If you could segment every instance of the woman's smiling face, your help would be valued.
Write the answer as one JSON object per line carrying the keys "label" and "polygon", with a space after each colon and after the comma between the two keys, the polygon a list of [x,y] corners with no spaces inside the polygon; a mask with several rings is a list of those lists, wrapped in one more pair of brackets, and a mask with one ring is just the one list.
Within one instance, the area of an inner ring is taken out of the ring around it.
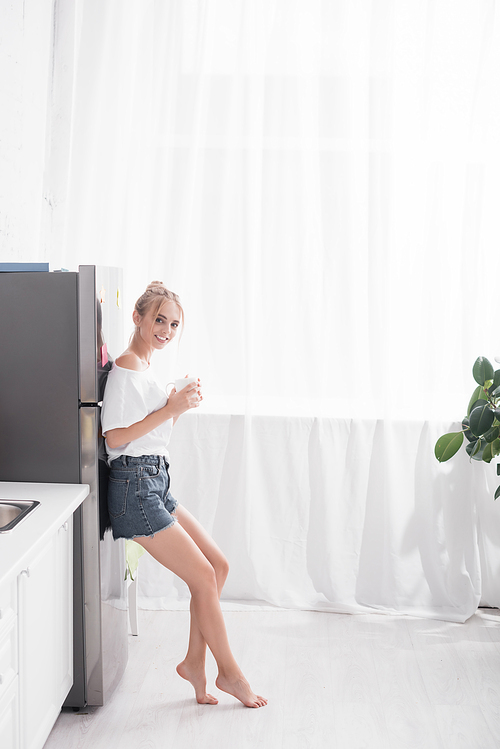
{"label": "woman's smiling face", "polygon": [[175,337],[180,326],[181,314],[178,305],[173,301],[167,300],[162,305],[155,316],[154,309],[150,309],[142,318],[137,312],[134,312],[134,322],[139,329],[140,337],[147,345],[156,350],[161,350]]}

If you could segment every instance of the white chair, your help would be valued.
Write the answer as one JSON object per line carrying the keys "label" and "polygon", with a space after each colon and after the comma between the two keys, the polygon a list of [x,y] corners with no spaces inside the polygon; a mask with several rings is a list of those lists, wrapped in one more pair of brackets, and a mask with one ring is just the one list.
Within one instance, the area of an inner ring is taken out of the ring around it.
{"label": "white chair", "polygon": [[138,562],[145,550],[138,544],[132,540],[126,540],[125,546],[126,556],[126,580],[128,584],[127,592],[128,594],[128,603],[130,630],[132,635],[138,636],[138,615],[137,596],[138,574]]}

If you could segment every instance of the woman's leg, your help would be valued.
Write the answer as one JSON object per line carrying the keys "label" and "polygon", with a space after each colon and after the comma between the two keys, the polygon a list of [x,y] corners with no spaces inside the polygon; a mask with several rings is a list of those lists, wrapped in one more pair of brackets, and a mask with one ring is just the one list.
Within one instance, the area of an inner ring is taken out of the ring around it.
{"label": "woman's leg", "polygon": [[[185,659],[176,667],[179,675],[191,682],[195,690],[198,702],[213,704],[217,703],[216,698],[206,692],[205,658],[206,654],[206,643],[198,624],[192,600],[190,607],[191,613],[190,630],[188,650]],[[218,594],[219,598],[229,570],[229,566],[226,558],[215,542],[191,513],[181,506],[177,506],[176,514],[180,524],[193,540],[208,560],[214,569],[216,577]]]}
{"label": "woman's leg", "polygon": [[197,624],[204,640],[208,645],[217,663],[219,672],[216,683],[220,690],[230,693],[248,707],[259,707],[267,704],[267,700],[253,693],[235,660],[230,648],[224,621],[220,607],[216,575],[213,567],[195,542],[183,527],[178,523],[173,526],[150,537],[139,537],[134,540],[140,544],[158,561],[185,581],[191,591],[193,610]]}

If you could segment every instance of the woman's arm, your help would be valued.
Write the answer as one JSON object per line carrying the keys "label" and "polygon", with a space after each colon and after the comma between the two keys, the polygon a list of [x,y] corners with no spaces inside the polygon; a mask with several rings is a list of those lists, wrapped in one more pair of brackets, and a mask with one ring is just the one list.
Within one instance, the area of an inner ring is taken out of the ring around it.
{"label": "woman's arm", "polygon": [[134,440],[139,439],[171,418],[175,421],[183,413],[192,408],[198,407],[202,399],[198,389],[199,385],[193,383],[192,387],[186,387],[178,393],[174,389],[170,395],[167,404],[163,407],[147,415],[144,419],[125,428],[118,428],[107,431],[105,435],[107,444],[111,449],[115,449]]}

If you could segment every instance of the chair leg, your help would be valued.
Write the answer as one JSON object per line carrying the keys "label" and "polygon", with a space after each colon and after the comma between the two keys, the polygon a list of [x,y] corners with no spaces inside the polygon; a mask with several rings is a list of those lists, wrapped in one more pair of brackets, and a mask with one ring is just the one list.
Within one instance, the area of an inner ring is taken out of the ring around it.
{"label": "chair leg", "polygon": [[137,595],[137,583],[138,569],[135,572],[135,577],[134,581],[130,582],[128,589],[128,596],[129,618],[131,631],[132,635],[138,636],[138,618]]}

